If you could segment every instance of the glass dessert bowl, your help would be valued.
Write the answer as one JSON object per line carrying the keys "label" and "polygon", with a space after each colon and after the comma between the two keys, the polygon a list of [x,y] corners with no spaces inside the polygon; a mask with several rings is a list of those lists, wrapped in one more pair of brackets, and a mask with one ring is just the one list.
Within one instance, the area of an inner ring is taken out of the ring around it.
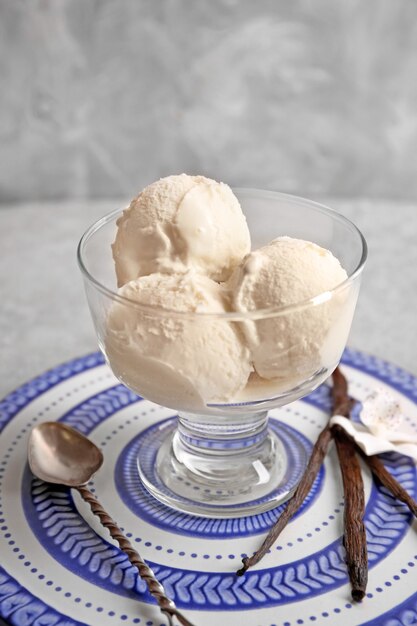
{"label": "glass dessert bowl", "polygon": [[[297,424],[291,430],[275,419],[269,421],[268,412],[305,396],[326,380],[338,364],[345,347],[353,317],[367,252],[365,239],[355,225],[334,211],[308,200],[280,193],[238,188],[235,192],[246,218],[255,250],[268,244],[273,236],[303,240],[307,248],[313,243],[320,246],[318,255],[330,251],[346,271],[335,286],[307,298],[293,298],[290,304],[244,307],[239,305],[260,289],[268,303],[268,289],[276,288],[274,275],[259,270],[259,257],[253,257],[221,285],[191,271],[179,276],[152,275],[141,280],[140,288],[118,290],[111,249],[122,210],[115,211],[92,225],[82,237],[78,250],[78,259],[100,348],[114,373],[122,383],[144,398],[173,410],[174,419],[162,422],[148,432],[138,456],[138,471],[144,486],[156,499],[177,510],[206,517],[238,517],[262,512],[275,507],[289,498],[298,484],[308,459],[308,449],[296,434]],[[301,262],[302,251],[295,250],[294,264],[287,274],[289,289],[298,282],[313,280],[315,269],[308,256]],[[153,295],[152,299],[138,298],[138,291],[145,293],[151,286]],[[228,310],[219,310],[219,297],[229,302]],[[199,307],[200,301],[212,303],[212,307]]]}

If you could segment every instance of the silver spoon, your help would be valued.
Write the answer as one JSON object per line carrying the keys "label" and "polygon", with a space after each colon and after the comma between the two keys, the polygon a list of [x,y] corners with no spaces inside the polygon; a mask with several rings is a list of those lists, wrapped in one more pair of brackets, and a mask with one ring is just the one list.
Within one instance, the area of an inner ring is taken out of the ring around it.
{"label": "silver spoon", "polygon": [[136,567],[141,577],[146,583],[149,591],[156,600],[161,610],[167,617],[169,621],[169,626],[174,626],[173,617],[176,616],[179,622],[184,626],[194,626],[180,612],[176,607],[174,602],[167,597],[163,587],[158,581],[152,571],[89,489],[85,486],[103,464],[103,455],[94,443],[76,430],[62,423],[56,422],[43,422],[32,429],[29,440],[28,449],[28,461],[32,473],[40,479],[50,483],[61,484],[76,489],[84,500],[89,504],[93,514],[99,517],[101,524],[109,530],[110,534],[118,543],[121,549],[127,556],[131,564]]}

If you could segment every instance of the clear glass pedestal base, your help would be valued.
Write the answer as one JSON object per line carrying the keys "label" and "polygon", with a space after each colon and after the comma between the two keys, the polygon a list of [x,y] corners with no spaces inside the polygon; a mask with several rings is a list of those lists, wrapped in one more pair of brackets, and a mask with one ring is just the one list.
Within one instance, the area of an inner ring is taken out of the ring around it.
{"label": "clear glass pedestal base", "polygon": [[260,513],[276,507],[291,497],[305,469],[311,450],[311,444],[296,430],[277,420],[269,420],[265,412],[260,414],[245,416],[230,423],[230,418],[221,421],[205,416],[181,416],[150,428],[146,438],[146,450],[140,449],[138,455],[138,468],[140,477],[147,490],[159,501],[176,510],[201,517],[234,518]]}

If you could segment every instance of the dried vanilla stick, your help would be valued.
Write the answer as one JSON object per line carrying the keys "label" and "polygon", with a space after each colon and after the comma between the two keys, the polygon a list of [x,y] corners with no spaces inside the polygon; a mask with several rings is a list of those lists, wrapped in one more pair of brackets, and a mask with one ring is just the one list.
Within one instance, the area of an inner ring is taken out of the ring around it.
{"label": "dried vanilla stick", "polygon": [[[344,514],[344,528],[343,541],[346,553],[346,561],[351,587],[352,598],[356,601],[362,600],[365,595],[368,576],[368,563],[366,531],[363,519],[365,512],[365,501],[364,488],[360,465],[356,452],[356,447],[354,442],[340,426],[334,425],[332,429],[335,440],[343,484],[345,505]],[[338,367],[333,374],[333,397],[337,396],[337,401],[342,410],[341,414],[349,418],[351,401],[348,395],[347,381]]]}
{"label": "dried vanilla stick", "polygon": [[412,514],[417,518],[417,503],[395,478],[392,475],[386,468],[378,455],[373,455],[367,456],[352,438],[357,451],[369,467],[372,473],[379,483],[386,487],[396,499],[406,504]]}
{"label": "dried vanilla stick", "polygon": [[[300,507],[309,493],[327,452],[330,443],[332,439],[332,433],[328,423],[320,434],[313,448],[308,464],[296,489],[292,497],[288,500],[282,513],[267,535],[259,549],[250,557],[244,557],[242,560],[244,566],[237,571],[237,575],[241,576],[252,566],[256,565],[265,555],[277,539],[288,523]],[[337,377],[336,381],[333,388],[333,414],[348,414],[351,404],[346,392],[346,382],[344,378]]]}
{"label": "dried vanilla stick", "polygon": [[353,442],[348,439],[340,425],[332,428],[334,434],[342,477],[345,503],[344,514],[344,528],[343,541],[346,553],[346,561],[351,587],[352,598],[356,601],[362,600],[365,595],[368,576],[368,563],[366,533],[364,522],[365,504],[364,489],[360,466]]}

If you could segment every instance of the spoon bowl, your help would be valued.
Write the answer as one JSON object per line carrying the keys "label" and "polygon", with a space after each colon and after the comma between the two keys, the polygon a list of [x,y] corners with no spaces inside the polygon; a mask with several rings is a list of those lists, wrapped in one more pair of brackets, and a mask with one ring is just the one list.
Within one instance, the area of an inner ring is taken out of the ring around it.
{"label": "spoon bowl", "polygon": [[28,452],[28,460],[31,471],[40,479],[50,483],[60,484],[71,487],[86,485],[94,474],[101,466],[103,462],[103,455],[95,444],[76,430],[60,422],[43,422],[32,429],[29,441]]}

